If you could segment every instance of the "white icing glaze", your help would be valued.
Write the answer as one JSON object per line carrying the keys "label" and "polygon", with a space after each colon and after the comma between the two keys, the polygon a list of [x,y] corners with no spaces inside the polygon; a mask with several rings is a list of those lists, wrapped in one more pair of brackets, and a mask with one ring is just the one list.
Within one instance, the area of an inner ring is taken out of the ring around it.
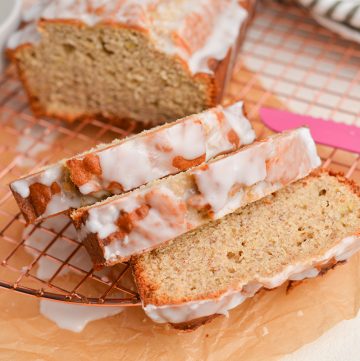
{"label": "white icing glaze", "polygon": [[[172,162],[175,156],[180,156],[187,160],[193,160],[205,154],[206,135],[204,129],[204,124],[195,117],[193,118],[188,118],[183,123],[179,123],[175,126],[164,129],[164,132],[154,134],[149,141],[151,148],[150,152],[153,163],[157,168],[160,168],[162,173],[170,169],[172,173],[178,169],[173,166]],[[161,162],[158,161],[159,157],[163,158]],[[159,149],[164,149],[165,151],[159,151]],[[213,112],[209,111],[210,115]]]}
{"label": "white icing glaze", "polygon": [[73,208],[77,208],[81,206],[80,198],[76,197],[72,197],[71,194],[65,194],[64,192],[60,192],[60,193],[53,195],[50,200],[46,207],[45,211],[42,215],[42,217],[46,217],[54,215],[65,211],[66,210]]}
{"label": "white icing glaze", "polygon": [[41,14],[44,10],[50,3],[53,0],[38,0],[25,8],[22,15],[22,18],[24,22],[30,22],[35,21],[40,18]]}
{"label": "white icing glaze", "polygon": [[93,182],[88,182],[78,187],[78,188],[80,192],[81,193],[85,195],[92,193],[97,193],[99,190],[100,185],[96,182],[92,181]]}
{"label": "white icing glaze", "polygon": [[[256,288],[253,294],[246,296],[239,292],[234,293],[230,292],[224,295],[218,300],[216,302],[212,300],[205,300],[194,302],[189,302],[185,305],[183,304],[179,306],[155,306],[150,304],[144,307],[145,312],[154,322],[161,323],[179,323],[215,314],[220,314],[228,316],[228,311],[234,308],[246,300],[247,297],[252,297],[256,292]],[[258,288],[261,288],[260,284]]]}
{"label": "white icing glaze", "polygon": [[141,219],[133,220],[130,232],[117,237],[108,244],[104,246],[104,258],[108,261],[114,261],[119,257],[127,257],[139,251],[153,247],[169,239],[171,239],[185,232],[187,225],[183,214],[185,209],[183,203],[171,190],[160,186],[157,187],[132,193],[132,197],[122,198],[117,202],[110,205],[95,207],[88,210],[89,214],[85,225],[80,232],[81,239],[86,236],[88,232],[95,233],[101,238],[105,238],[118,231],[117,222],[122,212],[130,213],[135,211],[145,204],[149,207],[148,213]]}
{"label": "white icing glaze", "polygon": [[220,114],[215,112],[206,112],[199,114],[199,118],[203,123],[206,130],[206,161],[226,151],[234,148],[234,145],[230,143],[228,135],[230,131],[234,131],[239,138],[242,145],[251,144],[255,139],[255,133],[252,128],[250,123],[245,116],[243,112],[243,102],[237,102],[227,107],[222,107],[218,106],[217,109]]}
{"label": "white icing glaze", "polygon": [[30,23],[11,35],[8,41],[7,46],[9,49],[14,49],[21,45],[29,43],[34,44],[35,44],[39,43],[40,39],[40,35],[35,24],[34,23]]}
{"label": "white icing glaze", "polygon": [[66,191],[62,188],[62,184],[64,177],[64,168],[60,163],[49,167],[40,172],[31,175],[22,179],[15,181],[10,184],[11,189],[20,195],[24,199],[30,197],[30,185],[37,183],[48,186],[51,186],[53,182],[56,182],[60,188],[60,192],[52,196],[44,212],[41,217],[51,216],[65,211],[71,208],[78,208],[81,204],[81,198],[75,193]]}
{"label": "white icing glaze", "polygon": [[[203,200],[203,204],[209,204],[215,213],[215,217],[220,217],[240,207],[242,201],[245,195],[243,190],[241,189],[230,196],[228,196],[235,184],[240,184],[242,188],[251,186],[258,182],[263,181],[267,174],[265,161],[271,150],[269,143],[258,143],[256,146],[235,154],[231,157],[226,158],[219,162],[210,163],[207,168],[194,170],[195,179]],[[261,151],[257,151],[259,148]]]}
{"label": "white icing glaze", "polygon": [[321,271],[316,268],[309,268],[308,270],[302,271],[298,273],[292,274],[289,278],[289,280],[295,281],[299,281],[304,279],[307,278],[312,278],[317,277],[320,272]]}
{"label": "white icing glaze", "polygon": [[114,205],[106,207],[106,211],[100,207],[96,207],[89,210],[89,214],[85,229],[91,233],[97,233],[100,238],[105,238],[116,231],[117,227],[115,223],[119,216],[119,208]]}
{"label": "white icing glaze", "polygon": [[75,332],[81,332],[89,322],[109,317],[120,313],[125,309],[122,307],[98,307],[57,302],[45,300],[40,300],[40,313],[44,316],[55,323],[60,328]]}
{"label": "white icing glaze", "polygon": [[[139,185],[147,183],[151,179],[152,169],[149,159],[148,151],[142,139],[135,139],[131,142],[126,142],[116,147],[110,148],[98,153],[101,169],[102,167],[102,179],[105,184],[114,181],[118,182],[123,186],[124,190],[129,190]],[[154,168],[154,176],[158,177],[156,170]]]}
{"label": "white icing glaze", "polygon": [[103,239],[118,231],[117,221],[122,212],[131,213],[147,203],[150,208],[144,219],[137,220],[132,223],[132,227],[131,232],[118,237],[108,244],[104,246],[104,258],[108,261],[115,261],[117,257],[127,257],[141,250],[153,247],[158,244],[181,234],[186,231],[186,222],[181,200],[176,197],[170,189],[159,187],[133,192],[131,197],[120,198],[116,203],[108,205],[95,207],[89,209],[85,226],[81,228],[79,235],[80,239],[85,238],[88,233],[94,233]]}
{"label": "white icing glaze", "polygon": [[254,280],[244,285],[239,285],[238,290],[232,289],[228,291],[216,299],[207,299],[198,301],[194,301],[178,304],[157,306],[151,304],[143,305],[144,310],[149,317],[155,322],[162,323],[176,323],[187,322],[202,317],[209,316],[215,314],[227,314],[228,311],[239,305],[248,298],[253,296],[260,288],[266,288],[271,289],[279,286],[288,280],[299,280],[316,277],[320,271],[320,266],[335,258],[336,261],[344,261],[360,250],[360,236],[351,236],[345,238],[331,248],[327,250],[323,256],[315,257],[306,261],[287,266],[279,272],[271,276],[255,276]]}
{"label": "white icing glaze", "polygon": [[[226,108],[219,106],[199,114],[185,118],[172,125],[159,128],[154,131],[97,152],[102,172],[101,176],[94,176],[86,183],[79,187],[80,192],[85,195],[91,194],[102,189],[107,189],[112,182],[120,183],[124,192],[156,179],[179,172],[179,168],[175,167],[173,162],[176,157],[191,161],[204,155],[206,160],[210,159],[221,153],[228,152],[237,147],[228,140],[230,130],[234,132],[239,138],[241,144],[250,144],[255,138],[255,134],[249,122],[245,117],[242,110],[243,102],[238,102]],[[121,189],[111,189],[111,193],[121,193]],[[82,157],[74,157],[79,159]]]}
{"label": "white icing glaze", "polygon": [[[255,134],[249,122],[244,115],[242,109],[244,103],[238,102],[226,108],[220,106],[198,114],[180,120],[171,125],[161,127],[134,138],[130,138],[119,144],[111,145],[95,152],[98,157],[102,171],[102,176],[94,176],[86,183],[79,187],[79,192],[86,196],[81,199],[81,195],[72,190],[66,191],[62,185],[65,174],[64,162],[49,167],[45,170],[13,182],[10,187],[24,198],[29,197],[31,184],[38,183],[49,186],[56,181],[61,189],[60,193],[53,195],[42,218],[86,204],[95,203],[97,199],[103,198],[104,192],[121,193],[121,189],[117,188],[107,189],[112,182],[120,183],[124,192],[156,179],[181,171],[173,165],[174,158],[179,157],[189,161],[196,159],[204,155],[207,160],[221,153],[233,150],[236,146],[229,141],[228,135],[231,130],[239,137],[241,144],[249,144],[254,140]],[[77,156],[72,159],[82,159],[84,156]]]}
{"label": "white icing glaze", "polygon": [[40,183],[47,186],[51,186],[53,182],[57,181],[63,177],[63,171],[62,166],[58,165],[57,166],[53,166],[46,169],[45,171],[41,172],[39,182]]}
{"label": "white icing glaze", "polygon": [[198,167],[192,172],[201,195],[199,201],[203,205],[209,205],[214,213],[214,219],[219,218],[231,212],[245,204],[250,196],[246,189],[261,182],[261,186],[256,187],[255,192],[258,196],[261,191],[268,194],[267,188],[274,190],[279,189],[280,185],[288,183],[304,177],[314,168],[320,165],[321,161],[316,152],[315,144],[307,127],[295,130],[253,145],[219,161],[210,162],[206,167]]}
{"label": "white icing glaze", "polygon": [[26,198],[30,195],[30,191],[29,186],[28,179],[21,179],[17,181],[16,181],[11,184],[11,189],[20,195],[21,197]]}
{"label": "white icing glaze", "polygon": [[[252,128],[250,123],[247,119],[244,114],[243,107],[244,106],[243,102],[239,101],[229,106],[223,108],[224,115],[226,120],[227,119],[229,124],[229,128],[234,130],[239,137],[242,144],[247,145],[245,144],[250,144],[254,141],[255,137],[255,133]],[[238,120],[241,119],[241,121]]]}
{"label": "white icing glaze", "polygon": [[228,51],[234,44],[237,38],[241,24],[247,19],[247,12],[243,8],[239,6],[237,2],[233,1],[219,16],[215,24],[206,44],[203,47],[193,54],[189,60],[189,66],[193,74],[200,72],[209,73],[208,60],[212,58],[219,60],[224,59]]}
{"label": "white icing glaze", "polygon": [[[146,29],[159,49],[171,55],[175,54],[185,61],[193,74],[202,72],[207,73],[213,73],[208,64],[209,59],[223,60],[228,51],[236,42],[241,24],[245,21],[247,14],[246,10],[242,8],[237,0],[198,0],[197,2],[183,1],[151,0],[137,0],[125,1],[103,0],[54,0],[52,1],[43,1],[26,12],[23,18],[27,21],[35,21],[40,18],[45,19],[71,19],[81,21],[90,26],[94,26],[99,23],[108,21]],[[30,32],[21,30],[10,38],[8,46],[15,49],[19,45],[38,41],[38,35],[34,36],[35,25]]]}
{"label": "white icing glaze", "polygon": [[26,198],[30,195],[30,186],[35,183],[39,183],[44,185],[49,186],[54,182],[60,183],[63,178],[63,167],[60,165],[53,165],[38,173],[36,173],[22,179],[15,181],[10,184],[11,189],[19,194],[21,197]]}
{"label": "white icing glaze", "polygon": [[[93,189],[97,190],[103,187],[106,189],[111,182],[117,182],[122,185],[123,190],[126,191],[137,187],[150,181],[180,171],[172,164],[174,157],[179,156],[189,160],[196,159],[205,153],[205,138],[202,124],[190,119],[176,124],[173,126],[164,128],[150,134],[146,134],[133,140],[105,150],[98,153],[101,169],[102,167],[102,175],[91,180],[87,183],[94,183],[87,190]],[[79,188],[81,192],[85,194],[84,189],[85,184]],[[113,166],[116,164],[120,166]]]}

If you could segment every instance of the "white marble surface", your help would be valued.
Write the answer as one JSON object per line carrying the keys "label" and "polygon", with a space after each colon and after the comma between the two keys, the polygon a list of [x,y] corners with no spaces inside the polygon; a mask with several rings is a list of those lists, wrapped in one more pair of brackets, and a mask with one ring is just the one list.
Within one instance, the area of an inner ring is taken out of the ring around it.
{"label": "white marble surface", "polygon": [[344,320],[328,331],[315,341],[302,347],[293,353],[282,358],[281,361],[360,361],[360,344],[359,340],[360,334],[360,314],[359,312],[356,318],[349,320]]}

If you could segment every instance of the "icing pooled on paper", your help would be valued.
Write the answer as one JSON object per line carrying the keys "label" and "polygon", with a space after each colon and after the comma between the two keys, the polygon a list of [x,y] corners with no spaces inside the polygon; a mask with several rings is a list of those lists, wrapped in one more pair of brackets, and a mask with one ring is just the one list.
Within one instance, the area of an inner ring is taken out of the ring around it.
{"label": "icing pooled on paper", "polygon": [[[69,330],[75,332],[81,332],[89,322],[118,314],[125,309],[121,307],[97,307],[56,302],[42,299],[40,302],[40,313],[50,320],[56,323],[60,328]],[[34,231],[32,226],[25,228],[23,236],[25,240],[26,250],[36,258],[39,252],[45,249],[52,239],[54,235],[46,231],[47,228],[58,232],[63,229],[69,224],[68,228],[62,233],[67,237],[76,238],[76,232],[68,217],[63,215],[60,215],[42,222],[42,227],[38,228]],[[65,260],[71,255],[74,250],[75,244],[64,239],[60,238],[48,249],[47,253],[59,259]],[[36,276],[43,280],[50,279],[59,267],[61,265],[45,256],[42,256],[37,263]],[[81,248],[69,261],[70,264],[87,271],[92,268],[92,263],[84,248]],[[62,277],[70,272],[68,267],[64,267],[61,273]],[[76,272],[73,268],[71,272]]]}
{"label": "icing pooled on paper", "polygon": [[42,315],[57,324],[58,327],[64,329],[74,332],[81,332],[89,322],[105,318],[116,315],[122,312],[125,308],[121,307],[115,306],[98,307],[73,304],[69,304],[45,300],[40,300],[40,311]]}

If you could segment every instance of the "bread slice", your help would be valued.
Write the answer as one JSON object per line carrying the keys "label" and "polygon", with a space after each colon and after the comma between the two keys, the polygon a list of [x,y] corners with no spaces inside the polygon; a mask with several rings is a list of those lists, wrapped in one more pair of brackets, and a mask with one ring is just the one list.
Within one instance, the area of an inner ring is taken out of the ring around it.
{"label": "bread slice", "polygon": [[152,180],[180,172],[210,159],[220,154],[230,152],[242,146],[254,142],[255,134],[249,122],[244,114],[242,102],[238,102],[226,107],[218,106],[208,110],[150,130],[121,140],[116,140],[109,144],[103,144],[86,152],[61,161],[11,183],[10,187],[27,222],[31,223],[71,209],[90,204],[114,194],[120,194],[145,184]]}
{"label": "bread slice", "polygon": [[255,0],[150,0],[144,1],[118,0],[92,1],[82,0],[76,1],[46,0],[25,15],[33,21],[10,38],[8,54],[15,63],[28,94],[32,109],[38,115],[46,115],[70,121],[81,118],[97,116],[114,121],[129,118],[145,123],[157,124],[200,112],[219,103],[232,72],[242,37],[249,18],[248,13],[254,4]]}
{"label": "bread slice", "polygon": [[217,219],[245,205],[269,194],[288,184],[309,174],[312,170],[320,165],[314,142],[307,128],[301,128],[276,135],[262,141],[256,142],[237,151],[220,157],[184,172],[152,182],[145,186],[123,195],[111,197],[104,201],[91,206],[80,208],[70,214],[82,240],[97,266],[110,265],[127,260],[130,256],[158,246],[213,219]]}
{"label": "bread slice", "polygon": [[360,188],[342,176],[324,171],[318,171],[284,188],[221,219],[210,223],[186,234],[153,251],[131,258],[133,272],[146,314],[156,322],[168,322],[183,328],[196,325],[217,314],[225,314],[262,288],[270,289],[279,286],[288,280],[300,280],[314,277],[325,272],[339,262],[343,262],[360,249]]}

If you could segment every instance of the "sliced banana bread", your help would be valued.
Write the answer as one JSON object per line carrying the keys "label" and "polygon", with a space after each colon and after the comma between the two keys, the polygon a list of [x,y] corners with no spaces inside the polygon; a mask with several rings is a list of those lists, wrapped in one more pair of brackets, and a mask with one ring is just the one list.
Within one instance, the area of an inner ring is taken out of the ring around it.
{"label": "sliced banana bread", "polygon": [[199,164],[221,154],[233,151],[243,145],[252,143],[255,138],[255,134],[243,111],[243,102],[238,102],[226,107],[218,106],[208,110],[150,130],[121,140],[116,140],[109,144],[102,144],[97,147],[86,152],[61,161],[11,183],[10,187],[27,222],[31,223],[62,212],[85,205],[94,203],[111,195],[125,192],[147,183],[152,180],[182,171]]}
{"label": "sliced banana bread", "polygon": [[252,144],[232,153],[220,157],[181,173],[154,181],[145,186],[123,195],[115,196],[91,206],[80,208],[70,214],[79,232],[79,236],[86,246],[96,265],[110,265],[126,260],[132,255],[144,252],[203,224],[212,219],[217,219],[247,204],[265,196],[296,180],[308,175],[312,170],[320,165],[314,142],[307,128],[301,128],[273,136]]}
{"label": "sliced banana bread", "polygon": [[39,115],[53,116],[70,121],[83,117],[98,116],[112,120],[130,118],[146,123],[157,124],[202,111],[219,103],[233,68],[245,27],[249,19],[248,13],[253,6],[255,0],[143,0],[139,1],[123,0],[104,0],[100,1],[86,0],[45,0],[31,8],[25,17],[31,23],[11,37],[8,44],[10,57],[15,63],[28,94],[33,111]]}
{"label": "sliced banana bread", "polygon": [[225,314],[264,287],[270,289],[279,286],[287,280],[300,280],[314,277],[332,267],[338,262],[344,261],[360,249],[360,188],[342,176],[318,170],[306,178],[298,181],[217,221],[212,222],[188,233],[150,252],[132,258],[133,273],[138,287],[145,311],[155,322],[168,322],[182,328],[193,327],[202,323],[216,314]]}

